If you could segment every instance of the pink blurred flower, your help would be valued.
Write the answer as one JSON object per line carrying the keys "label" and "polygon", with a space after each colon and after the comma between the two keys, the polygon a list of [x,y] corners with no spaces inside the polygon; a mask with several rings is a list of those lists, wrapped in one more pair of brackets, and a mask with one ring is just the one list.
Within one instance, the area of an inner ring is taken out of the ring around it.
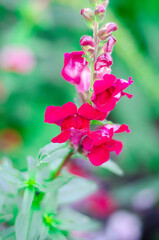
{"label": "pink blurred flower", "polygon": [[78,204],[77,203],[77,207],[78,207],[82,206],[82,210],[87,214],[93,217],[100,219],[104,219],[108,217],[111,213],[115,211],[117,207],[117,203],[115,201],[108,193],[103,190],[99,190],[93,194],[82,201]]}
{"label": "pink blurred flower", "polygon": [[128,134],[130,131],[127,125],[123,124],[124,125],[106,125],[100,128],[96,129],[96,131],[90,131],[86,133],[86,137],[84,138],[82,142],[82,146],[87,156],[92,164],[96,166],[99,166],[108,161],[110,156],[110,152],[114,151],[117,155],[122,151],[123,144],[119,141],[112,139],[114,133],[121,133],[126,131]]}
{"label": "pink blurred flower", "polygon": [[124,88],[125,89],[134,82],[129,77],[129,81],[128,81],[121,79],[116,79],[116,77],[114,75],[110,74],[106,74],[105,76],[104,74],[103,80],[98,80],[94,83],[93,87],[94,91],[91,97],[91,101],[95,104],[96,107],[99,111],[104,112],[112,111],[116,105],[116,104],[120,99],[121,97],[125,95],[129,98],[133,97],[131,96],[133,95],[123,92]]}
{"label": "pink blurred flower", "polygon": [[5,46],[0,52],[0,68],[4,69],[3,70],[24,74],[31,72],[35,66],[35,58],[33,53],[30,49],[25,46],[17,46],[12,45],[8,46]]}
{"label": "pink blurred flower", "polygon": [[88,66],[88,63],[84,57],[81,57],[85,54],[84,53],[83,51],[77,51],[79,52],[65,53],[64,56],[64,65],[61,73],[63,78],[67,81],[76,86],[78,91],[81,92],[82,92],[86,91],[90,89],[91,79],[91,73]]}

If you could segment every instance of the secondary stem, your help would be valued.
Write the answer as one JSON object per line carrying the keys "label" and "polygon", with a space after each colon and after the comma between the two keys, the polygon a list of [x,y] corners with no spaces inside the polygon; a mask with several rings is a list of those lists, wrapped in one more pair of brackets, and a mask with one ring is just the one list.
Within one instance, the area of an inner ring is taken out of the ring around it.
{"label": "secondary stem", "polygon": [[66,156],[60,165],[57,170],[53,175],[50,180],[52,180],[58,176],[64,166],[73,154],[73,151],[75,150],[71,149],[67,156]]}

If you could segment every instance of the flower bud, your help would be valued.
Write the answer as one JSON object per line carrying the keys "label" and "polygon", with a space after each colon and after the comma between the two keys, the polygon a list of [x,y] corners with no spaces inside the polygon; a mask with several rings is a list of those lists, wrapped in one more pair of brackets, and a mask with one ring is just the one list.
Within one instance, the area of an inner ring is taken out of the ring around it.
{"label": "flower bud", "polygon": [[118,28],[116,24],[114,23],[108,23],[104,25],[103,25],[99,31],[98,32],[98,36],[101,41],[106,41],[108,38],[112,33],[113,32],[117,30]]}
{"label": "flower bud", "polygon": [[93,12],[90,8],[86,8],[81,10],[81,14],[84,18],[86,21],[91,22],[94,20],[94,16]]}
{"label": "flower bud", "polygon": [[80,41],[80,45],[83,46],[89,46],[94,47],[95,46],[94,41],[91,36],[83,36]]}
{"label": "flower bud", "polygon": [[115,46],[116,41],[115,37],[111,36],[110,36],[107,42],[104,46],[103,48],[104,52],[111,54],[111,53],[113,50],[114,44]]}
{"label": "flower bud", "polygon": [[100,55],[97,59],[96,63],[95,64],[95,71],[97,71],[104,67],[110,67],[112,64],[112,57],[108,54],[105,53],[105,54]]}
{"label": "flower bud", "polygon": [[94,54],[94,45],[95,47],[94,41],[91,36],[83,36],[80,41],[80,45],[82,46],[82,49],[84,52],[89,54],[89,56],[93,54]]}
{"label": "flower bud", "polygon": [[100,6],[97,6],[94,12],[95,15],[97,20],[100,21],[104,18],[105,11],[105,7],[102,5],[98,5]]}

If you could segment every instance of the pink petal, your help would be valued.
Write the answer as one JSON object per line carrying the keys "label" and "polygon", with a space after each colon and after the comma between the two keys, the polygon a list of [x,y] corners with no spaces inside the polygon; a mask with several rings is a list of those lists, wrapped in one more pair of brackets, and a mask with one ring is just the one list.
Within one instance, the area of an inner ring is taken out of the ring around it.
{"label": "pink petal", "polygon": [[91,72],[88,66],[86,66],[81,73],[80,77],[80,81],[79,84],[76,84],[77,91],[80,93],[85,93],[83,92],[88,91],[90,90],[91,80]]}
{"label": "pink petal", "polygon": [[113,132],[116,133],[120,133],[125,132],[130,133],[130,131],[129,127],[125,124],[120,125],[116,124],[108,124],[103,127],[101,128],[112,129],[113,129]]}
{"label": "pink petal", "polygon": [[83,139],[82,144],[82,146],[84,150],[89,151],[93,146],[93,140],[87,136]]}
{"label": "pink petal", "polygon": [[77,112],[77,108],[75,104],[71,102],[69,102],[65,104],[61,107],[57,106],[48,106],[45,113],[45,117],[44,122],[58,124],[56,125],[61,125],[61,121],[67,117],[76,113]]}
{"label": "pink petal", "polygon": [[85,53],[82,51],[76,51],[78,52],[66,53],[65,52],[64,59],[64,65],[61,73],[63,78],[67,81],[68,81],[73,84],[78,84],[80,83],[80,79],[81,73],[85,67],[86,65],[87,67],[88,63],[82,55]]}
{"label": "pink petal", "polygon": [[74,115],[73,115],[66,118],[62,121],[61,128],[63,130],[67,130],[72,128],[73,129],[89,129],[90,125],[90,121],[87,119],[83,117],[78,115],[78,114]]}
{"label": "pink petal", "polygon": [[94,92],[97,93],[95,94],[100,93],[111,87],[115,82],[116,81],[116,77],[114,75],[110,74],[105,74],[103,78],[103,80],[99,80],[95,81],[95,82],[93,86]]}
{"label": "pink petal", "polygon": [[110,141],[106,143],[106,146],[107,150],[111,152],[112,151],[116,151],[114,152],[118,155],[122,150],[123,146],[122,142],[115,140],[111,139]]}
{"label": "pink petal", "polygon": [[112,58],[109,54],[105,53],[101,55],[97,58],[97,60],[95,64],[95,70],[97,71],[104,67],[110,67],[112,64]]}
{"label": "pink petal", "polygon": [[70,132],[68,131],[64,131],[62,132],[57,136],[52,139],[51,142],[56,143],[62,143],[66,142],[69,138],[70,136]]}
{"label": "pink petal", "polygon": [[101,144],[103,145],[97,146],[92,148],[91,152],[87,154],[88,157],[91,163],[96,166],[99,166],[108,161],[110,156],[109,152],[106,147],[105,144]]}
{"label": "pink petal", "polygon": [[104,120],[106,117],[107,113],[103,113],[99,111],[98,110],[93,108],[93,106],[88,103],[84,103],[78,110],[78,113],[85,118],[89,119],[90,120]]}

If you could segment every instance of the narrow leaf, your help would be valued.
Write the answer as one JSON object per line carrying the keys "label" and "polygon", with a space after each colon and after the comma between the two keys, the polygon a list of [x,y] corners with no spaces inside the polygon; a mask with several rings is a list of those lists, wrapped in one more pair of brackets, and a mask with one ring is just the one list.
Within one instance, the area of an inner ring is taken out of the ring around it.
{"label": "narrow leaf", "polygon": [[30,214],[31,213],[27,213],[25,214],[21,212],[20,211],[16,219],[15,226],[16,240],[27,240],[27,235],[29,222]]}
{"label": "narrow leaf", "polygon": [[29,211],[31,207],[34,197],[35,190],[33,189],[35,188],[26,188],[24,192],[24,196],[23,200],[22,209],[23,213],[25,213]]}
{"label": "narrow leaf", "polygon": [[102,168],[104,168],[120,176],[122,176],[124,174],[122,169],[114,162],[110,159],[108,159],[110,160],[100,166]]}
{"label": "narrow leaf", "polygon": [[89,231],[98,229],[100,226],[99,222],[96,221],[91,219],[87,216],[85,216],[85,215],[75,211],[72,209],[64,209],[58,214],[58,218],[62,220],[60,224],[60,229],[64,230],[79,231]]}
{"label": "narrow leaf", "polygon": [[58,203],[60,204],[71,203],[82,199],[90,195],[96,191],[97,189],[97,184],[91,181],[83,178],[78,177],[74,177],[71,181],[59,189],[58,198]]}
{"label": "narrow leaf", "polygon": [[35,162],[34,158],[32,156],[28,156],[27,158],[28,168],[28,172],[29,178],[35,178],[36,173]]}

